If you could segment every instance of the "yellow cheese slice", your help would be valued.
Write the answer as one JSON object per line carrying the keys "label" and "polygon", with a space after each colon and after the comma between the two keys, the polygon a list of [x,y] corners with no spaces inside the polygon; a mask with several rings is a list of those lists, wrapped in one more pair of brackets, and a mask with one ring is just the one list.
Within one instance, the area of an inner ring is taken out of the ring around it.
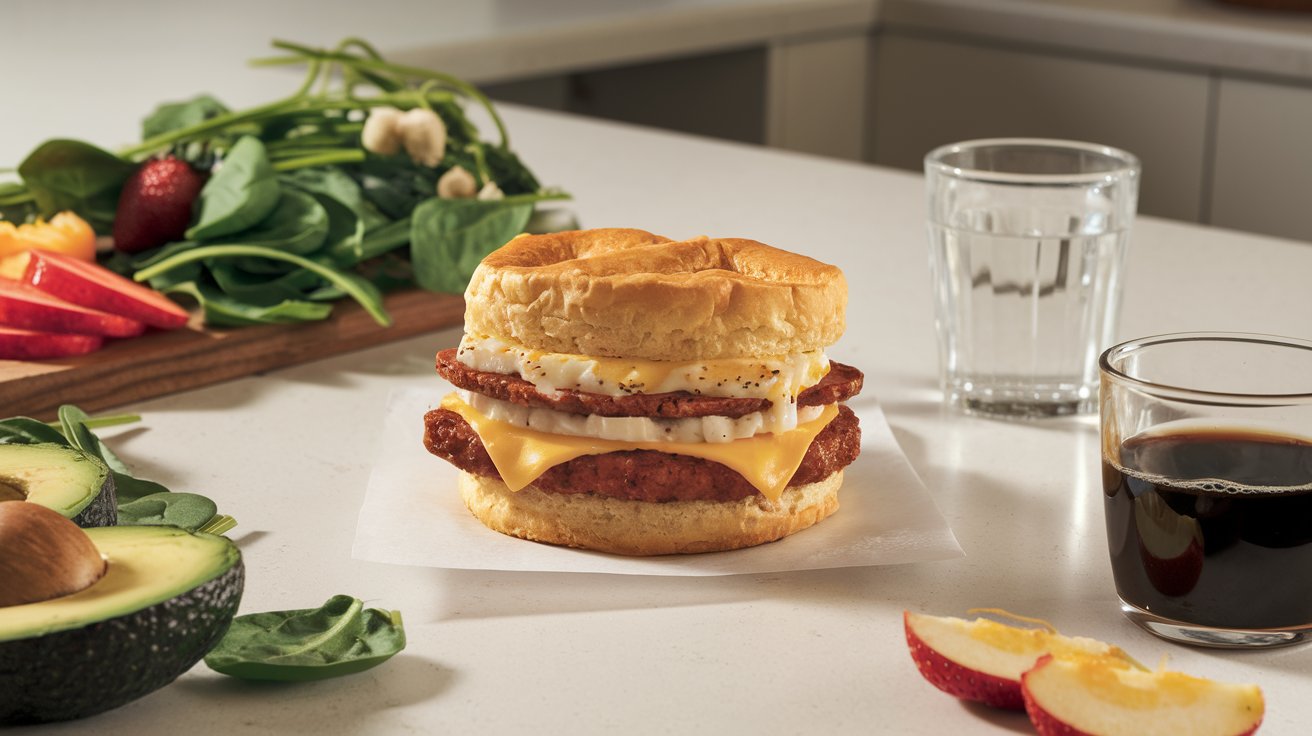
{"label": "yellow cheese slice", "polygon": [[818,418],[779,435],[765,434],[725,443],[657,442],[626,442],[548,433],[491,419],[478,412],[453,393],[443,399],[441,407],[459,414],[476,431],[505,484],[514,492],[522,489],[552,467],[584,455],[633,450],[650,450],[701,458],[722,464],[739,473],[768,499],[777,501],[800,464],[813,440],[838,413],[837,404],[827,405]]}

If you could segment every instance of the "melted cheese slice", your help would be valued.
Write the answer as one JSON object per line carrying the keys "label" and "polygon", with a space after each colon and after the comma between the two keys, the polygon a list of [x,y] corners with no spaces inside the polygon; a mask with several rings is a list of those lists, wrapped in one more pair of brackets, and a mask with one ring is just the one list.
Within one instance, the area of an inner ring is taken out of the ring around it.
{"label": "melted cheese slice", "polygon": [[581,456],[631,450],[650,450],[695,457],[719,463],[737,472],[770,500],[778,500],[814,439],[838,414],[837,404],[827,405],[818,418],[781,434],[765,434],[725,443],[660,442],[607,440],[547,433],[487,418],[453,393],[443,399],[441,407],[459,414],[476,431],[505,484],[514,492],[524,488],[550,468]]}

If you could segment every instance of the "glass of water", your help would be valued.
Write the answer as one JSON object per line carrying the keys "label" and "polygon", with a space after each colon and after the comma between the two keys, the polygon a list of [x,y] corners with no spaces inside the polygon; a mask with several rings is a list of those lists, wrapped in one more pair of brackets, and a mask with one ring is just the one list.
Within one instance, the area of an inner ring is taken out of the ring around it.
{"label": "glass of water", "polygon": [[972,413],[1005,417],[1044,417],[1094,412],[1097,403],[1099,354],[1112,344],[1119,308],[1119,294],[1128,233],[1136,210],[1141,165],[1133,154],[1106,146],[1063,140],[1011,138],[969,141],[940,147],[925,156],[931,271],[935,293],[941,381],[946,400]]}

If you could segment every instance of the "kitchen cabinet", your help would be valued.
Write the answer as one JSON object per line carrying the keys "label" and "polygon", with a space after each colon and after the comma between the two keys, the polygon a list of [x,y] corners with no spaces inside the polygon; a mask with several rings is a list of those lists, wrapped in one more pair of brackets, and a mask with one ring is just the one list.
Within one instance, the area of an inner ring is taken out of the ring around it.
{"label": "kitchen cabinet", "polygon": [[869,90],[871,35],[860,26],[849,32],[779,39],[766,44],[716,53],[486,85],[485,89],[495,99],[720,138],[854,160],[862,159],[868,121],[865,113]]}
{"label": "kitchen cabinet", "polygon": [[972,138],[1024,136],[1086,140],[1123,148],[1138,155],[1145,166],[1140,197],[1140,212],[1177,219],[1199,221],[1204,199],[1210,78],[1205,74],[1134,65],[1090,57],[1000,47],[952,39],[940,39],[887,31],[877,37],[874,61],[873,122],[868,128],[868,158],[875,163],[919,171],[924,154],[938,145]]}
{"label": "kitchen cabinet", "polygon": [[1215,162],[1210,203],[1210,224],[1312,241],[1312,220],[1307,213],[1312,200],[1312,88],[1287,84],[1229,78],[1220,80],[1217,98]]}

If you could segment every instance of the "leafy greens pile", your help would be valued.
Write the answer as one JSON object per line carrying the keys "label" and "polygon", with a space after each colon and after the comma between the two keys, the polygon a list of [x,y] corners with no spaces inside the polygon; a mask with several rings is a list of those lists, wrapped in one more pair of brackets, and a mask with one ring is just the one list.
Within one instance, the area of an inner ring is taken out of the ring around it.
{"label": "leafy greens pile", "polygon": [[[213,174],[202,191],[186,239],[137,254],[115,254],[106,265],[162,291],[192,297],[203,307],[207,323],[221,326],[322,320],[332,311],[331,301],[350,296],[383,325],[390,323],[380,296],[386,289],[412,284],[434,291],[460,293],[481,258],[527,228],[539,202],[568,198],[561,192],[544,188],[510,148],[506,128],[490,101],[474,87],[448,74],[386,62],[369,43],[352,37],[329,51],[278,40],[272,44],[286,55],[252,61],[257,66],[305,64],[308,68],[302,85],[288,98],[234,112],[210,95],[162,105],[143,121],[142,142],[113,154],[82,141],[52,140],[41,144],[17,169],[23,181],[0,183],[0,217],[17,221],[73,209],[103,234],[111,229],[120,193],[141,160],[172,155]],[[404,153],[382,155],[364,150],[360,140],[368,111],[379,107],[432,109],[445,125],[447,145],[437,166],[418,164]],[[435,197],[439,177],[457,166],[471,173],[479,187],[492,183],[504,196],[497,199]],[[484,141],[464,110],[470,102],[486,110],[497,130],[497,141]]]}

